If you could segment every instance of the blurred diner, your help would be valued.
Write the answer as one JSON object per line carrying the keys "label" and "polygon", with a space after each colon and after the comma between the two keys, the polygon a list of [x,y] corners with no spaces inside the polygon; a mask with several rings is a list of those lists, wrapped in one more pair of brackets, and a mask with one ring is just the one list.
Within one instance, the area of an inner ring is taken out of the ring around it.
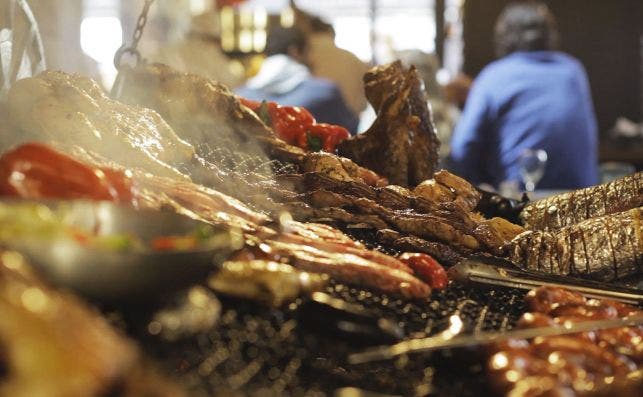
{"label": "blurred diner", "polygon": [[239,95],[245,98],[258,101],[266,100],[289,106],[300,106],[309,110],[318,122],[341,125],[348,129],[352,133],[356,132],[358,121],[357,115],[351,111],[344,99],[338,86],[329,80],[318,78],[313,76],[308,66],[308,46],[307,39],[301,30],[294,28],[288,28],[276,27],[268,33],[265,51],[266,58],[257,74],[236,90]]}
{"label": "blurred diner", "polygon": [[[581,63],[572,56],[558,51],[558,33],[554,17],[543,2],[512,3],[504,9],[496,24],[494,42],[499,59],[486,66],[475,80],[452,138],[449,164],[456,173],[477,184],[484,183],[497,187],[504,181],[522,181],[531,171],[542,189],[569,189],[590,186],[598,183],[598,139],[596,119],[586,72]],[[533,170],[524,170],[525,156],[537,151],[541,164]]]}

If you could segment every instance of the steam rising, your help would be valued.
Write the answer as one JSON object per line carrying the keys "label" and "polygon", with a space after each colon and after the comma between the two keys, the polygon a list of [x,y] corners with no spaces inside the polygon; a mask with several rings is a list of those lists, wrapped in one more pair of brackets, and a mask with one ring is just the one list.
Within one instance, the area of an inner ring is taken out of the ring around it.
{"label": "steam rising", "polygon": [[[8,106],[8,121],[10,133],[3,133],[0,142],[2,151],[27,141],[38,141],[51,144],[64,151],[96,164],[121,166],[142,170],[156,175],[184,181],[189,177],[194,181],[254,204],[254,208],[279,213],[278,205],[271,203],[257,185],[275,183],[270,160],[256,137],[271,134],[251,111],[241,106],[227,88],[197,76],[181,74],[168,67],[156,65],[132,73],[121,98],[130,105],[108,98],[91,79],[58,72],[45,72],[36,77],[22,80],[16,83],[9,93]],[[139,104],[152,109],[140,108]]]}

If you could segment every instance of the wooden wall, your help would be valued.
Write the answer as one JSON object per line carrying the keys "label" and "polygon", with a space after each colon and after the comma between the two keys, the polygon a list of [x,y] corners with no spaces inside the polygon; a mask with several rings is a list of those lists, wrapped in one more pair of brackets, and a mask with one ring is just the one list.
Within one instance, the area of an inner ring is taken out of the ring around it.
{"label": "wooden wall", "polygon": [[[561,49],[578,58],[584,65],[588,73],[601,134],[606,133],[613,125],[618,116],[625,116],[636,121],[641,120],[642,112],[642,79],[643,68],[641,56],[643,41],[643,0],[552,0],[547,1],[558,22],[561,38]],[[464,11],[464,72],[474,77],[487,63],[495,59],[492,44],[492,34],[495,20],[509,0],[466,0]]]}

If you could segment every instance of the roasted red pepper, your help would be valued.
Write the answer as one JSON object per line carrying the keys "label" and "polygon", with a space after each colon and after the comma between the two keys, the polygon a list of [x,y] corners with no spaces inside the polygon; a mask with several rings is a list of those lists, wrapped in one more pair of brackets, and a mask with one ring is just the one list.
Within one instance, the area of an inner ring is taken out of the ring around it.
{"label": "roasted red pepper", "polygon": [[417,277],[426,282],[432,289],[445,289],[448,283],[448,278],[445,269],[433,258],[429,255],[420,253],[404,253],[398,258],[407,265],[412,268]]}
{"label": "roasted red pepper", "polygon": [[0,159],[0,196],[14,196],[26,198],[91,199],[131,203],[135,203],[135,198],[131,176],[121,171],[91,167],[51,148],[43,144],[37,143],[28,143],[4,154]]}
{"label": "roasted red pepper", "polygon": [[301,107],[281,106],[273,102],[259,102],[241,98],[241,102],[255,112],[268,126],[272,127],[276,134],[287,143],[298,146],[304,149],[312,151],[318,151],[322,150],[330,152],[334,152],[338,144],[350,136],[349,132],[344,127],[322,123],[317,123],[311,113]]}

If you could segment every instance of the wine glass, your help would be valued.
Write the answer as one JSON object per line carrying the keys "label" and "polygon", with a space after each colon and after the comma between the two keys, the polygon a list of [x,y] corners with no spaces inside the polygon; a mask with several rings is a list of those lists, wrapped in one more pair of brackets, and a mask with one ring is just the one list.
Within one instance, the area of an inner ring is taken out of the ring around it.
{"label": "wine glass", "polygon": [[536,185],[544,175],[545,168],[548,156],[546,151],[541,149],[524,149],[519,158],[519,165],[521,177],[527,192],[534,192]]}

